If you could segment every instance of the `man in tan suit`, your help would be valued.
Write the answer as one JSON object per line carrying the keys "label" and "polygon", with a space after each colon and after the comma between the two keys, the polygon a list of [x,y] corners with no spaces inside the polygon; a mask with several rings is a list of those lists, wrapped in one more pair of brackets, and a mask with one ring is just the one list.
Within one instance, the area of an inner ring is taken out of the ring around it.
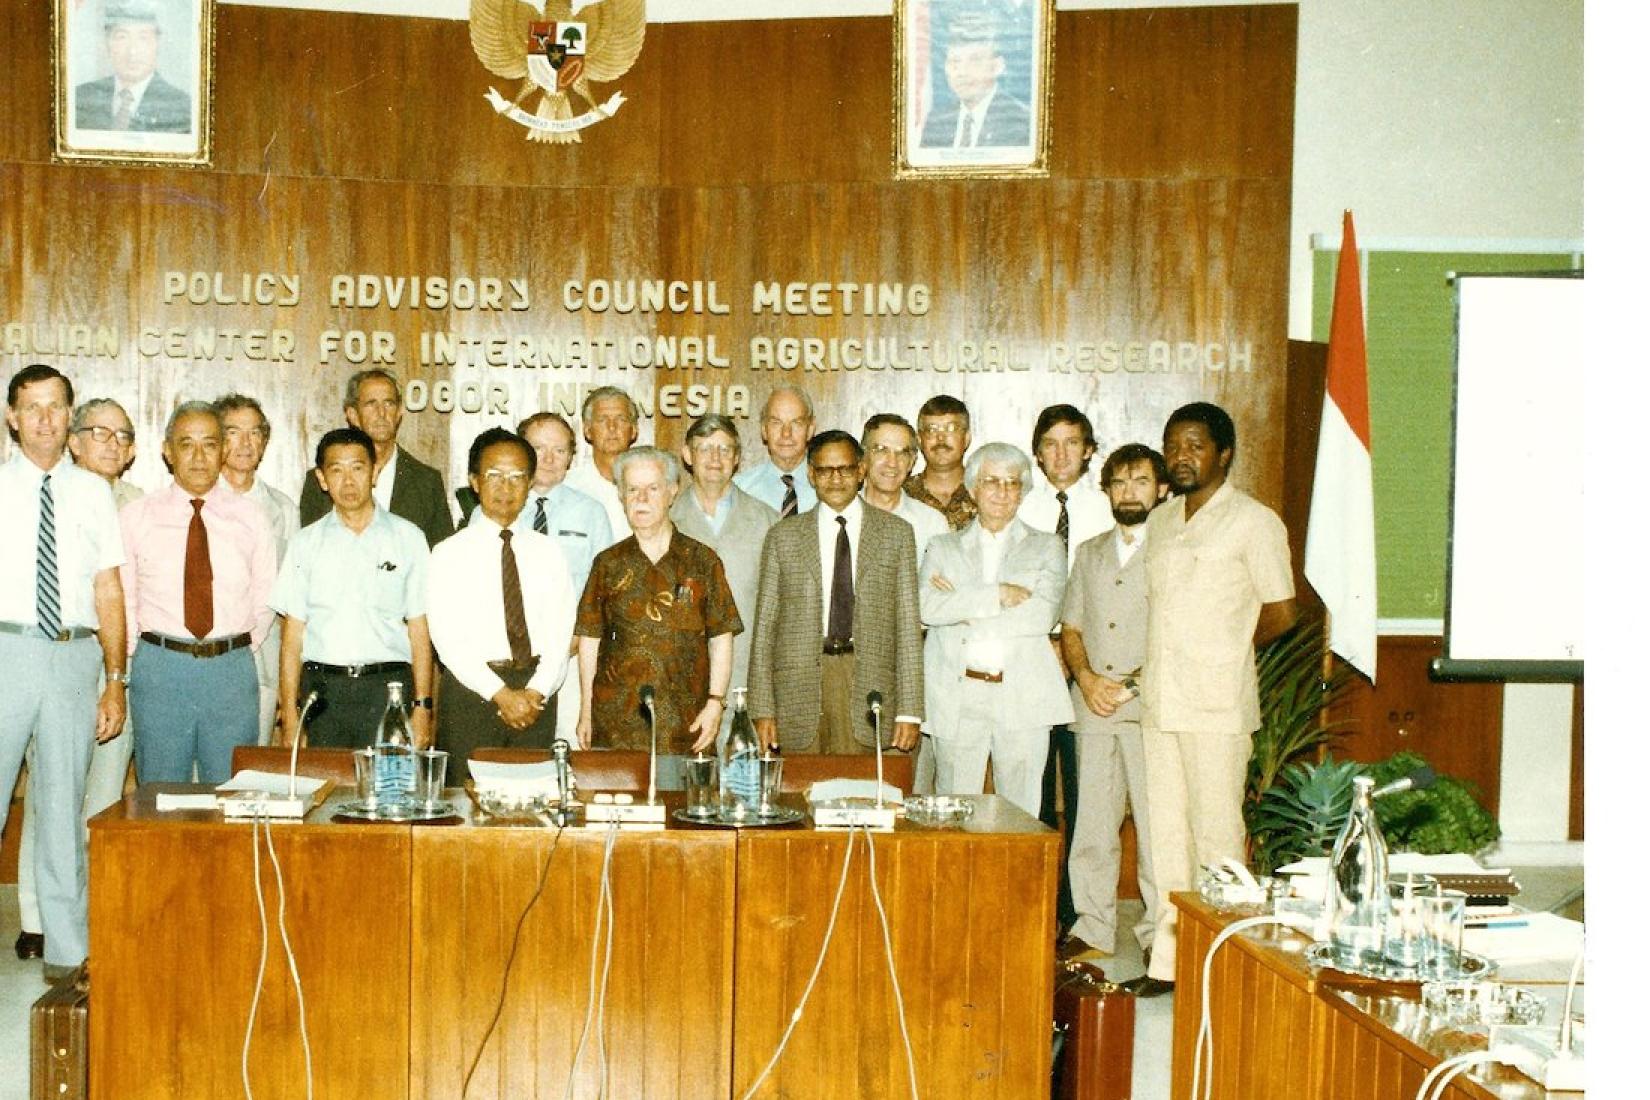
{"label": "man in tan suit", "polygon": [[760,738],[787,751],[871,752],[876,742],[868,699],[871,692],[881,693],[883,714],[894,716],[891,732],[884,718],[883,742],[907,751],[915,746],[923,714],[922,644],[917,595],[915,539],[909,523],[867,505],[857,496],[866,472],[860,443],[847,433],[834,430],[815,435],[807,447],[808,477],[820,497],[818,507],[776,523],[766,536],[761,563],[749,670],[750,712]]}

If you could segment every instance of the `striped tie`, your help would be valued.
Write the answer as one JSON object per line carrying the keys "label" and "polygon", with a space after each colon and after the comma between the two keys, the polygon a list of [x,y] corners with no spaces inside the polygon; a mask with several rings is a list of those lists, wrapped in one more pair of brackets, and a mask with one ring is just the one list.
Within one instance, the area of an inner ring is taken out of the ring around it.
{"label": "striped tie", "polygon": [[39,502],[39,519],[37,543],[37,620],[43,635],[55,639],[61,631],[61,615],[56,548],[54,504],[50,474],[42,479]]}
{"label": "striped tie", "polygon": [[1067,505],[1068,495],[1064,490],[1056,492],[1056,498],[1059,503],[1059,512],[1056,527],[1056,533],[1060,538],[1063,544],[1069,545],[1069,514]]}
{"label": "striped tie", "polygon": [[781,479],[785,486],[785,491],[780,512],[781,518],[787,518],[796,514],[798,509],[798,501],[794,481],[794,474],[782,474]]}
{"label": "striped tie", "polygon": [[532,522],[532,527],[535,532],[542,534],[549,534],[548,520],[546,513],[546,504],[547,498],[540,495],[537,499],[536,509]]}

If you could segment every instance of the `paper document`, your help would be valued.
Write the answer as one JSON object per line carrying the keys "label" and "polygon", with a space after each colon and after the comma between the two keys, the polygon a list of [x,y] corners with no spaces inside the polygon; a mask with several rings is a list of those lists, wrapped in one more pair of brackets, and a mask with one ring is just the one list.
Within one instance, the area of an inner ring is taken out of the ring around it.
{"label": "paper document", "polygon": [[[843,798],[860,798],[873,801],[877,798],[877,782],[873,779],[855,779],[840,778],[816,782],[809,787],[808,800],[814,803],[827,802]],[[884,803],[897,806],[903,804],[903,793],[897,787],[884,783],[882,788]]]}
{"label": "paper document", "polygon": [[163,812],[193,810],[216,810],[218,806],[217,795],[212,792],[196,792],[178,793],[158,792],[156,796],[156,810]]}
{"label": "paper document", "polygon": [[[257,791],[280,797],[287,797],[293,780],[289,774],[246,769],[236,773],[231,779],[215,788],[219,792]],[[310,796],[320,789],[328,780],[298,774],[295,787],[298,797]],[[216,806],[214,801],[208,808]],[[203,796],[210,799],[214,796]]]}

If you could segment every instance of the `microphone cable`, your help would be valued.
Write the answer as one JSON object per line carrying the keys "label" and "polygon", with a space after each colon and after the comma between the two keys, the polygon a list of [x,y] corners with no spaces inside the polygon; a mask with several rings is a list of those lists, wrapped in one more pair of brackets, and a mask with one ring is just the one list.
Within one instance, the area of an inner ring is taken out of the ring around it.
{"label": "microphone cable", "polygon": [[241,1063],[243,1090],[247,1100],[252,1100],[253,1094],[250,1078],[250,1046],[262,992],[264,975],[267,965],[269,938],[267,912],[262,892],[261,863],[259,843],[259,827],[261,823],[264,840],[275,877],[278,898],[277,925],[295,990],[300,1036],[305,1068],[306,1097],[313,1100],[314,1090],[312,1053],[307,1030],[307,1016],[300,977],[285,920],[286,902],[283,877],[273,842],[270,820],[266,814],[253,819],[251,833],[253,882],[260,927],[260,954],[258,970],[244,1036]]}
{"label": "microphone cable", "polygon": [[[618,822],[609,824],[604,845],[602,868],[592,935],[588,998],[584,1023],[569,1071],[563,1100],[571,1100],[577,1077],[577,1070],[588,1040],[593,1018],[597,1023],[596,1047],[599,1064],[598,1097],[606,1097],[608,1072],[604,1033],[605,1025],[605,998],[612,953],[613,919],[611,880],[611,862],[619,831]],[[598,958],[602,959],[598,985]]]}
{"label": "microphone cable", "polygon": [[880,922],[885,954],[894,997],[903,1044],[905,1049],[912,1100],[918,1100],[917,1076],[913,1050],[909,1034],[904,1003],[895,963],[888,920],[877,881],[874,843],[870,829],[863,829],[867,847],[870,884],[874,903]]}
{"label": "microphone cable", "polygon": [[522,934],[527,919],[544,893],[553,857],[562,837],[563,826],[558,825],[549,851],[543,861],[535,890],[517,920],[501,978],[500,989],[496,1005],[476,1052],[464,1076],[460,1097],[466,1096],[483,1054],[501,1018],[506,1001],[509,981],[517,955]]}
{"label": "microphone cable", "polygon": [[[1290,927],[1310,934],[1310,922],[1303,916],[1293,914],[1256,916],[1235,921],[1224,928],[1215,936],[1203,961],[1201,984],[1201,1006],[1199,1026],[1195,1042],[1191,1092],[1191,1100],[1208,1100],[1213,1088],[1213,1057],[1214,1049],[1210,1006],[1212,965],[1216,952],[1230,939],[1246,929],[1275,925]],[[1208,1072],[1205,1077],[1206,1063]]]}

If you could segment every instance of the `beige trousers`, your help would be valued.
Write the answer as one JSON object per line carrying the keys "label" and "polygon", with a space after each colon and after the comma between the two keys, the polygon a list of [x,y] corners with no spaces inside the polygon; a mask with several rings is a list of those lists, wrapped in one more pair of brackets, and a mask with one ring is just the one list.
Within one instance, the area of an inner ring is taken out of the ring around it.
{"label": "beige trousers", "polygon": [[1076,736],[1079,794],[1068,865],[1073,900],[1078,916],[1072,932],[1090,945],[1109,952],[1115,950],[1118,884],[1121,867],[1120,829],[1126,811],[1132,808],[1136,831],[1138,888],[1145,907],[1144,917],[1132,930],[1142,948],[1152,946],[1159,906],[1153,869],[1145,761],[1141,727],[1137,721],[1108,722],[1108,732],[1078,732]]}
{"label": "beige trousers", "polygon": [[1246,834],[1241,807],[1251,749],[1251,735],[1164,731],[1147,726],[1143,732],[1152,852],[1158,899],[1157,925],[1148,976],[1174,981],[1176,916],[1169,894],[1194,889],[1198,867],[1230,857],[1245,860]]}

